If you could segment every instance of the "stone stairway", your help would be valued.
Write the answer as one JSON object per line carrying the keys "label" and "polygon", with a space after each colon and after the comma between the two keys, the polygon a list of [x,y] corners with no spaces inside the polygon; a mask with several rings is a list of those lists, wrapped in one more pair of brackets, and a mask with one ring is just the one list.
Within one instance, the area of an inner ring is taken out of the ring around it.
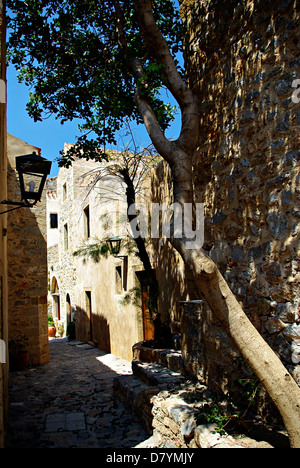
{"label": "stone stairway", "polygon": [[[186,378],[181,373],[157,363],[143,362],[133,359],[132,364],[132,375],[127,375],[119,376],[114,379],[114,392],[116,397],[127,407],[133,410],[140,419],[149,434],[153,433],[152,421],[153,419],[152,411],[153,405],[151,398],[163,391],[170,391],[180,387],[186,382]],[[166,352],[164,354],[167,364]]]}
{"label": "stone stairway", "polygon": [[133,355],[146,358],[154,358],[157,362],[147,362],[134,358],[131,364],[133,374],[120,375],[114,379],[113,384],[115,397],[122,402],[125,407],[134,411],[145,428],[150,437],[140,448],[151,447],[180,448],[274,448],[269,442],[259,441],[243,436],[235,438],[226,434],[222,435],[217,433],[215,424],[197,425],[198,403],[193,403],[189,396],[199,392],[204,395],[209,393],[204,386],[184,375],[180,358],[180,352],[173,350],[156,350],[149,355],[149,348],[141,352],[137,352],[140,346],[134,349]]}

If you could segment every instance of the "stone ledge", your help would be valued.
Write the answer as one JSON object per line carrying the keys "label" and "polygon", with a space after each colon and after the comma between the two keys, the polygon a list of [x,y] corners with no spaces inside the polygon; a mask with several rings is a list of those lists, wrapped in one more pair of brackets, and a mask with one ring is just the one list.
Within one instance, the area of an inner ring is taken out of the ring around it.
{"label": "stone ledge", "polygon": [[123,375],[114,379],[113,385],[115,397],[119,399],[123,404],[126,407],[134,411],[142,423],[149,434],[152,435],[153,431],[152,424],[152,397],[158,394],[161,390],[157,387],[151,387],[146,384],[133,375]]}
{"label": "stone ledge", "polygon": [[182,355],[180,351],[172,349],[165,349],[155,348],[150,347],[151,342],[147,341],[143,341],[138,343],[133,346],[133,359],[145,363],[151,363],[158,364],[176,372],[185,373],[184,364],[183,365]]}
{"label": "stone ledge", "polygon": [[179,373],[171,370],[158,364],[152,363],[146,363],[138,361],[134,359],[132,362],[132,366],[133,374],[140,379],[145,383],[150,386],[157,386],[164,389],[170,388],[174,388],[174,386],[179,385],[185,382],[187,380]]}

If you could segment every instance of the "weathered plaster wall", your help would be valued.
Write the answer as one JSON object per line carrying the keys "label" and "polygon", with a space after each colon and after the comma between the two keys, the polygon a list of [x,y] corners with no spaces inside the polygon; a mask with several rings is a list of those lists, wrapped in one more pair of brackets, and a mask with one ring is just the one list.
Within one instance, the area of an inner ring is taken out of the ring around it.
{"label": "weathered plaster wall", "polygon": [[[23,208],[9,213],[8,220],[8,280],[9,296],[8,300],[9,320],[9,339],[14,340],[20,335],[27,335],[29,343],[30,364],[43,364],[49,361],[48,327],[47,316],[47,240],[46,217],[46,197],[44,192],[40,203],[31,209]],[[39,149],[26,143],[12,135],[8,135],[8,198],[15,201],[20,201],[21,197],[19,183],[15,167],[15,156],[30,154],[34,151],[39,153]]]}

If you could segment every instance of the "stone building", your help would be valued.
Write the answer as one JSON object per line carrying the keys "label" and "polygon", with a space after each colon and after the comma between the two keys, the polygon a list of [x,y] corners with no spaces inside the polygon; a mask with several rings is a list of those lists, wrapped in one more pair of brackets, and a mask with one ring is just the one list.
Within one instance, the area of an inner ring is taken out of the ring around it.
{"label": "stone building", "polygon": [[[7,412],[8,390],[8,376],[7,353],[8,332],[7,299],[8,301],[7,292],[7,214],[0,214],[0,448],[4,448],[4,431]],[[6,140],[6,61],[5,44],[6,40],[5,27],[5,3],[0,0],[0,201],[7,199],[7,163]],[[5,211],[5,205],[0,205],[0,213]]]}
{"label": "stone building", "polygon": [[[30,365],[49,363],[48,323],[47,318],[47,240],[46,217],[46,196],[44,191],[41,201],[32,208],[22,208],[9,213],[8,218],[7,242],[8,248],[8,288],[9,292],[8,305],[9,340],[15,340],[19,335],[28,337]],[[9,134],[7,138],[8,160],[8,200],[20,201],[21,197],[19,181],[15,167],[15,157],[35,152],[40,155],[41,150]]]}
{"label": "stone building", "polygon": [[99,257],[96,262],[92,259],[81,255],[74,256],[75,252],[98,248],[104,239],[120,234],[123,211],[125,190],[114,176],[108,176],[95,184],[95,178],[106,168],[105,164],[76,159],[69,169],[61,168],[57,178],[48,180],[47,190],[48,218],[48,254],[49,290],[48,303],[49,311],[55,319],[58,333],[65,334],[69,323],[75,316],[76,320],[76,336],[78,340],[92,342],[102,349],[130,360],[132,356],[132,347],[135,343],[144,339],[145,335],[143,319],[148,312],[130,303],[126,304],[122,303],[127,294],[140,283],[143,268],[140,262],[134,255],[130,255],[125,247],[117,259],[111,255]]}
{"label": "stone building", "polygon": [[[299,292],[300,270],[299,254],[300,250],[300,193],[299,189],[300,121],[299,92],[300,66],[299,37],[300,15],[298,2],[290,1],[209,1],[204,2],[185,0],[180,7],[187,34],[185,55],[187,75],[191,86],[200,99],[201,127],[199,147],[194,156],[194,174],[196,201],[205,205],[205,250],[218,265],[226,280],[252,322],[278,355],[300,385],[300,297]],[[160,278],[163,292],[168,291],[163,285],[173,285],[179,278],[181,293],[166,292],[172,320],[182,320],[182,309],[192,322],[184,324],[185,329],[190,328],[190,339],[184,345],[189,355],[191,370],[217,389],[225,387],[232,378],[228,375],[240,361],[228,338],[189,284],[181,260],[164,245],[159,256],[160,260],[169,259]],[[166,170],[154,177],[153,190],[158,198],[165,198],[167,174]],[[188,298],[201,301],[180,303]]]}

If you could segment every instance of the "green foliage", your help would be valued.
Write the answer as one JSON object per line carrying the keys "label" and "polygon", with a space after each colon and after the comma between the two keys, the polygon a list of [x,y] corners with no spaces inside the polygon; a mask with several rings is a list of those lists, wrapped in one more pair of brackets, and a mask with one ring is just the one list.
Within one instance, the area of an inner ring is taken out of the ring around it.
{"label": "green foliage", "polygon": [[[174,117],[174,110],[170,105],[163,102],[160,91],[164,84],[164,70],[152,57],[144,42],[135,14],[134,0],[119,1],[124,17],[123,25],[127,43],[126,54],[118,35],[116,14],[113,2],[106,0],[19,0],[8,0],[9,52],[9,60],[19,69],[19,79],[31,88],[27,109],[29,114],[37,122],[50,115],[54,115],[62,123],[80,118],[80,127],[82,134],[78,139],[76,156],[100,159],[106,156],[95,149],[111,144],[116,144],[116,134],[128,118],[142,124],[142,120],[135,106],[134,99],[136,88],[130,64],[132,59],[138,58],[142,61],[145,71],[143,82],[139,84],[141,90],[147,97],[156,114],[162,129],[166,129]],[[174,57],[182,50],[182,29],[178,10],[172,0],[159,1],[153,0],[152,3],[156,19]],[[72,163],[72,154],[67,154],[60,163],[67,166]]]}
{"label": "green foliage", "polygon": [[54,325],[54,321],[52,316],[50,315],[48,315],[48,325],[54,326],[52,325]]}
{"label": "green foliage", "polygon": [[253,378],[241,379],[237,379],[237,384],[240,386],[241,390],[241,398],[244,402],[248,402],[249,406],[255,404],[257,395],[258,395],[258,391],[260,387],[260,383],[258,379],[253,375]]}
{"label": "green foliage", "polygon": [[137,286],[129,290],[128,293],[124,296],[120,302],[121,305],[124,306],[131,304],[138,308],[142,310],[142,291],[141,286]]}
{"label": "green foliage", "polygon": [[83,259],[83,263],[85,263],[89,259],[93,260],[95,263],[99,263],[102,257],[107,257],[109,253],[109,248],[106,242],[102,242],[97,242],[92,244],[88,244],[84,245],[74,252],[73,251],[73,256],[76,257],[82,257]]}
{"label": "green foliage", "polygon": [[235,408],[231,406],[227,406],[226,409],[221,406],[213,406],[205,415],[205,421],[210,424],[215,424],[217,427],[216,432],[219,432],[221,435],[225,433],[225,429],[228,424],[234,422],[238,420],[240,416],[240,414]]}
{"label": "green foliage", "polygon": [[248,408],[253,407],[254,411],[258,406],[258,402],[259,390],[261,389],[261,385],[258,379],[243,358],[239,357],[235,359],[235,364],[239,371],[240,375],[243,375],[243,378],[237,378],[235,381],[235,385],[237,386],[239,395],[239,403],[242,403],[244,405],[248,405]]}

